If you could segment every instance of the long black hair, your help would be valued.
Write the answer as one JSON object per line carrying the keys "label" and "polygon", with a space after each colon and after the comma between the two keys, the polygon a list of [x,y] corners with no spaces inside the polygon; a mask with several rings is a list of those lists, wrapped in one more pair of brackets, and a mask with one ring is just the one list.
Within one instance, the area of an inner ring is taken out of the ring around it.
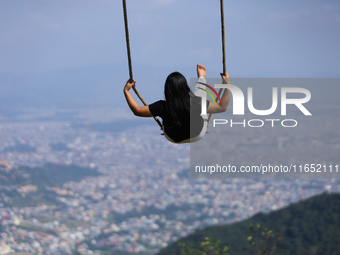
{"label": "long black hair", "polygon": [[193,95],[184,76],[178,72],[172,72],[167,78],[165,83],[164,92],[167,107],[167,111],[173,119],[175,125],[180,126],[184,123],[190,121],[190,100]]}

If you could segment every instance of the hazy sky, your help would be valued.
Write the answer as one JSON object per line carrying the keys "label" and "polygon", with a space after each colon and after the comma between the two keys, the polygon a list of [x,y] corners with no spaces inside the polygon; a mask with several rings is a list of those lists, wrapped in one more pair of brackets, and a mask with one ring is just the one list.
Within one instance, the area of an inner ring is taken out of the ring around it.
{"label": "hazy sky", "polygon": [[[128,79],[128,74],[122,5],[121,0],[0,0],[0,74],[17,74],[86,67],[112,66],[117,88]],[[280,1],[258,0],[225,0],[225,14],[227,61],[227,71],[234,77],[340,77],[340,2],[336,0],[292,0]],[[146,83],[144,76],[153,79],[151,83],[164,84],[165,76],[173,71],[180,71],[188,78],[195,76],[195,64],[200,63],[206,65],[209,77],[218,77],[222,67],[219,0],[127,0],[132,56],[135,78]]]}

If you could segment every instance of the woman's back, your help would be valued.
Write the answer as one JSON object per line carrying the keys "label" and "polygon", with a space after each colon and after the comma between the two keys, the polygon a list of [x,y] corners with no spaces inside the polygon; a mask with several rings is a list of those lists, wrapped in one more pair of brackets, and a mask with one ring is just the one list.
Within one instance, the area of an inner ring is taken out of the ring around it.
{"label": "woman's back", "polygon": [[203,118],[200,116],[201,110],[201,99],[193,95],[187,98],[189,106],[189,110],[185,107],[182,108],[178,107],[176,115],[177,119],[181,122],[177,122],[169,110],[169,104],[167,101],[161,100],[149,105],[150,112],[155,116],[160,116],[163,121],[164,131],[167,136],[171,138],[174,142],[178,143],[184,140],[198,136],[203,128],[204,122]]}

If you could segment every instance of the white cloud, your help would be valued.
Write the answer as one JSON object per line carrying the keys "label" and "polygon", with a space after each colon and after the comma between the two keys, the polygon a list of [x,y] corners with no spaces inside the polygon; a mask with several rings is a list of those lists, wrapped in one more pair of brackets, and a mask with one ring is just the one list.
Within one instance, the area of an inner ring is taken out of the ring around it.
{"label": "white cloud", "polygon": [[324,4],[324,9],[326,9],[328,11],[332,11],[336,8],[335,7],[330,5],[331,4],[326,4],[325,6]]}
{"label": "white cloud", "polygon": [[30,25],[38,26],[36,27],[41,27],[45,29],[52,30],[60,30],[61,28],[61,26],[59,22],[55,20],[52,19],[52,18],[45,14],[36,12],[29,11],[28,16],[28,21],[30,21],[33,23]]}
{"label": "white cloud", "polygon": [[268,14],[268,16],[271,20],[278,21],[293,21],[306,17],[311,16],[312,14],[309,10],[306,10],[302,11],[284,12],[273,12]]}
{"label": "white cloud", "polygon": [[213,50],[210,48],[203,48],[199,49],[192,49],[188,51],[190,52],[188,52],[190,56],[194,56],[195,57],[199,56],[200,58],[207,59],[213,57]]}
{"label": "white cloud", "polygon": [[174,3],[178,1],[179,0],[154,0],[155,2],[155,3],[163,5],[166,5]]}

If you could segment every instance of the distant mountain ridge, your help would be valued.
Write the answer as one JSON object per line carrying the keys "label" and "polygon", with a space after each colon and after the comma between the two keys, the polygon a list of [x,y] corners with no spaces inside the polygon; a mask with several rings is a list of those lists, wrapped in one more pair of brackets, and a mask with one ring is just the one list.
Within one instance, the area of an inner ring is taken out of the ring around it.
{"label": "distant mountain ridge", "polygon": [[250,236],[249,225],[257,223],[282,235],[283,239],[278,243],[282,250],[280,254],[299,255],[336,255],[340,254],[340,194],[332,194],[324,193],[303,201],[292,204],[282,209],[265,214],[261,213],[255,215],[251,218],[237,223],[221,226],[213,226],[199,230],[194,233],[175,242],[160,251],[157,255],[166,255],[181,254],[177,243],[183,242],[194,247],[198,247],[205,237],[212,237],[216,240],[221,240],[221,246],[228,246],[230,255],[247,255],[254,254],[247,247],[246,238]]}
{"label": "distant mountain ridge", "polygon": [[108,95],[113,95],[113,85],[114,73],[112,66],[104,66],[102,67],[94,67],[72,68],[61,70],[48,71],[36,73],[18,74],[0,74],[0,86],[1,90],[0,99],[3,105],[19,108],[24,107],[50,107],[73,108],[109,105],[111,99]]}
{"label": "distant mountain ridge", "polygon": [[[14,74],[0,73],[0,114],[4,109],[12,108],[19,109],[25,107],[33,107],[60,108],[64,109],[68,108],[86,108],[109,107],[116,107],[124,103],[125,107],[125,99],[123,95],[123,87],[129,76],[127,62],[98,66],[81,67],[47,71],[18,74]],[[163,96],[163,88],[166,76],[174,70],[164,67],[145,65],[134,63],[134,77],[138,83],[138,89],[141,94],[148,103],[154,100],[160,100],[159,96]],[[187,70],[183,66],[182,70]]]}

